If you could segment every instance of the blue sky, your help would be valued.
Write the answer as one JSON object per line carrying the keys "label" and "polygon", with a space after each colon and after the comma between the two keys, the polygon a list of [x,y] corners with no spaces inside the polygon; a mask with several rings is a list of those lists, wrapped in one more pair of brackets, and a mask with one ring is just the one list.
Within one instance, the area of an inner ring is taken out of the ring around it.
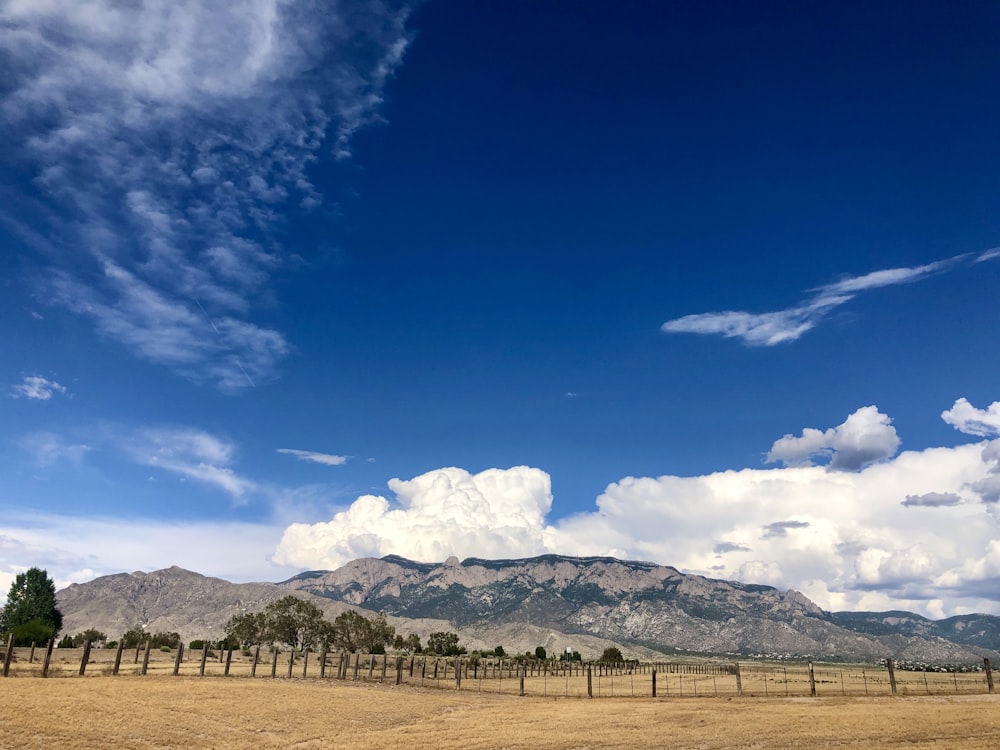
{"label": "blue sky", "polygon": [[999,11],[994,3],[694,3],[427,2],[422,4],[237,2],[7,3],[0,16],[0,218],[0,589],[28,565],[46,566],[61,584],[112,572],[178,565],[236,580],[273,580],[367,555],[520,557],[549,551],[649,559],[693,572],[800,589],[828,609],[907,607],[936,617],[970,610],[1000,613],[1000,347],[1000,227]]}

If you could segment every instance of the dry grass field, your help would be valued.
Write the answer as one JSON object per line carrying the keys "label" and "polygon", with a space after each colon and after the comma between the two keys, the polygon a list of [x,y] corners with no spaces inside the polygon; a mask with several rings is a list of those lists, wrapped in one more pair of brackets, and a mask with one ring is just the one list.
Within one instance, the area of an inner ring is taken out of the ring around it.
{"label": "dry grass field", "polygon": [[622,698],[608,699],[521,697],[505,694],[309,679],[207,679],[151,675],[144,677],[95,678],[14,676],[0,680],[0,748],[433,748],[437,750],[488,748],[626,748],[649,747],[698,748],[994,748],[1000,746],[1000,695],[843,698]]}

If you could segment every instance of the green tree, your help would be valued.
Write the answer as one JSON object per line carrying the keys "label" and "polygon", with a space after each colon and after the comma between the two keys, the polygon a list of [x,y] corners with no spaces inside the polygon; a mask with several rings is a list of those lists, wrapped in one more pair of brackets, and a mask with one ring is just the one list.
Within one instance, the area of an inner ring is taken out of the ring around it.
{"label": "green tree", "polygon": [[238,646],[243,648],[248,647],[252,644],[258,644],[265,640],[266,626],[266,616],[262,613],[245,613],[232,616],[225,626],[226,640],[235,642]]}
{"label": "green tree", "polygon": [[619,663],[623,662],[624,658],[619,648],[615,647],[609,647],[604,650],[600,659],[601,662]]}
{"label": "green tree", "polygon": [[502,658],[506,656],[505,650],[502,645],[494,647],[496,648],[492,651],[494,656]]}
{"label": "green tree", "polygon": [[542,646],[537,646],[535,650],[535,658],[540,660],[544,660],[547,658],[547,654],[546,649]]}
{"label": "green tree", "polygon": [[104,643],[107,639],[106,634],[94,628],[90,628],[72,637],[72,647],[81,647],[86,641],[90,641],[92,645],[98,643]]}
{"label": "green tree", "polygon": [[329,624],[325,619],[321,610],[313,604],[290,595],[269,604],[263,613],[265,622],[264,639],[270,643],[283,643],[295,648],[303,649],[314,646],[328,638]]}
{"label": "green tree", "polygon": [[379,613],[372,618],[368,618],[353,610],[348,610],[337,616],[330,627],[330,643],[334,648],[352,652],[384,653],[385,646],[393,642],[396,637],[395,628],[388,624],[385,613]]}
{"label": "green tree", "polygon": [[428,642],[427,649],[439,655],[450,656],[463,654],[467,651],[459,645],[459,636],[451,632],[433,632],[428,638]]}
{"label": "green tree", "polygon": [[29,646],[31,642],[42,642],[54,637],[62,627],[62,615],[56,605],[55,586],[45,570],[33,568],[17,575],[9,590],[6,603],[0,612],[0,631],[8,631],[14,635],[16,644]]}
{"label": "green tree", "polygon": [[123,643],[123,648],[137,648],[147,640],[148,640],[148,636],[141,628],[133,628],[123,633],[121,640]]}
{"label": "green tree", "polygon": [[411,653],[421,653],[422,649],[421,641],[419,635],[412,633],[406,637],[404,644],[405,650]]}

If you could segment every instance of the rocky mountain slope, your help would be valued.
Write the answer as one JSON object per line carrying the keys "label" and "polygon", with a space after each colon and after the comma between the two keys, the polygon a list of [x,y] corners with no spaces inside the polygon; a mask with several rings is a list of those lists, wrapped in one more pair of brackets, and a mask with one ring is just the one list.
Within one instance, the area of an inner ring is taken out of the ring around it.
{"label": "rocky mountain slope", "polygon": [[417,563],[396,556],[356,560],[335,571],[309,571],[284,582],[284,586],[368,608],[406,617],[434,616],[448,620],[461,630],[482,623],[528,623],[570,635],[593,635],[629,646],[641,645],[661,650],[871,659],[885,657],[928,662],[974,661],[1000,648],[1000,618],[982,615],[945,621],[937,627],[923,617],[924,628],[907,627],[889,617],[877,628],[872,617],[825,613],[801,593],[683,574],[672,567],[606,558],[578,558],[550,555],[521,560],[450,559],[442,564]]}
{"label": "rocky mountain slope", "polygon": [[910,613],[826,613],[800,593],[684,574],[671,567],[605,558],[579,558],[548,555],[524,560],[451,559],[441,564],[418,563],[394,556],[356,560],[334,571],[308,571],[280,584],[261,583],[237,584],[175,568],[149,573],[119,574],[68,587],[56,595],[65,619],[63,632],[74,633],[93,626],[113,636],[139,624],[149,631],[178,631],[185,640],[217,637],[232,614],[262,610],[270,602],[293,591],[321,607],[331,619],[348,607],[387,613],[399,632],[426,635],[436,630],[456,630],[468,648],[505,647],[509,653],[529,651],[542,644],[551,654],[570,648],[593,658],[609,645],[619,644],[627,654],[643,659],[677,651],[723,654],[767,654],[777,656],[874,660],[884,657],[937,663],[968,662],[1000,657],[1000,617],[971,615],[936,622]]}

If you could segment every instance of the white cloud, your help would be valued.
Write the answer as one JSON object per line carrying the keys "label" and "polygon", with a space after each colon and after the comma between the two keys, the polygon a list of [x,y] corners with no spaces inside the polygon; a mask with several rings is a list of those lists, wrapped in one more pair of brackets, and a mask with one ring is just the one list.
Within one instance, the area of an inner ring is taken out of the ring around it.
{"label": "white cloud", "polygon": [[22,511],[20,515],[0,514],[0,586],[8,581],[1,594],[5,594],[15,574],[33,566],[45,568],[59,588],[102,575],[139,570],[148,571],[176,565],[204,574],[236,581],[276,581],[288,578],[298,571],[272,562],[269,555],[281,534],[281,528],[268,525],[217,520],[201,522],[168,522],[139,518],[88,518],[52,515],[27,515]]}
{"label": "white cloud", "polygon": [[918,280],[941,270],[965,258],[964,255],[915,267],[878,270],[861,276],[849,277],[813,290],[813,296],[804,303],[782,310],[760,313],[737,311],[691,314],[664,323],[661,328],[664,332],[675,333],[716,334],[728,338],[741,338],[747,345],[770,346],[796,340],[820,323],[832,310],[852,300],[859,292]]}
{"label": "white cloud", "polygon": [[25,376],[20,384],[13,386],[11,390],[11,396],[14,398],[26,398],[36,400],[49,400],[54,394],[59,393],[65,394],[67,390],[64,386],[56,382],[40,376]]}
{"label": "white cloud", "polygon": [[388,485],[395,495],[394,503],[381,496],[363,495],[328,522],[313,524],[293,524],[287,528],[275,555],[275,560],[281,563],[306,567],[335,567],[359,557],[399,554],[424,560],[442,560],[451,555],[484,557],[527,556],[546,552],[544,520],[552,505],[550,477],[539,469],[520,466],[507,469],[491,469],[475,474],[456,468],[446,468],[429,472],[407,481],[392,479]]}
{"label": "white cloud", "polygon": [[[856,465],[878,453],[883,459],[850,472],[810,466],[725,471],[699,476],[627,477],[606,487],[592,511],[551,520],[549,476],[535,468],[494,469],[475,475],[453,468],[427,473],[407,482],[391,481],[394,498],[363,496],[325,523],[289,525],[274,556],[279,562],[309,568],[331,568],[358,557],[393,553],[424,561],[441,561],[449,556],[518,557],[548,552],[578,555],[606,555],[654,561],[706,575],[798,589],[827,609],[908,609],[938,617],[961,611],[1000,612],[1000,591],[993,576],[1000,570],[1000,504],[989,502],[1000,463],[1000,441],[890,454],[895,448],[894,433],[879,428],[881,451],[865,452],[868,443],[845,428],[839,441]],[[871,413],[859,409],[866,427],[888,426],[888,419],[871,406]]]}
{"label": "white cloud", "polygon": [[941,414],[942,419],[957,430],[966,434],[983,437],[991,437],[1000,435],[1000,402],[994,402],[985,410],[978,409],[972,406],[966,398],[958,398],[952,407]]}
{"label": "white cloud", "polygon": [[190,479],[219,488],[230,495],[237,502],[244,502],[248,494],[258,489],[257,483],[236,473],[230,465],[234,460],[235,446],[230,442],[201,430],[181,428],[151,428],[138,431],[127,436],[121,446],[136,463],[170,472],[185,480]]}
{"label": "white cloud", "polygon": [[301,460],[332,466],[342,465],[348,460],[347,456],[336,455],[317,452],[285,448],[277,449],[277,453],[291,455]]}
{"label": "white cloud", "polygon": [[982,262],[994,259],[1000,257],[1000,247],[996,248],[993,248],[982,253],[976,258],[976,262]]}
{"label": "white cloud", "polygon": [[842,425],[822,431],[812,428],[805,428],[800,437],[786,435],[774,443],[766,458],[769,463],[780,462],[787,466],[812,466],[817,459],[829,459],[829,469],[849,471],[856,471],[873,462],[886,459],[894,455],[900,444],[900,440],[888,416],[879,412],[876,406],[868,406],[859,409],[848,417]]}
{"label": "white cloud", "polygon": [[[38,1],[0,4],[0,56],[6,76],[0,118],[17,171],[34,175],[21,204],[0,209],[9,226],[51,258],[46,297],[91,320],[102,336],[122,344],[139,357],[169,367],[194,380],[213,380],[222,390],[237,390],[273,376],[291,347],[281,333],[257,321],[272,273],[286,262],[272,230],[289,208],[318,206],[322,201],[307,174],[326,140],[338,159],[349,155],[351,135],[377,117],[383,89],[407,49],[406,12],[380,2],[344,7],[321,2],[158,0],[126,4],[105,0],[71,3]],[[43,234],[29,227],[44,222]]]}

